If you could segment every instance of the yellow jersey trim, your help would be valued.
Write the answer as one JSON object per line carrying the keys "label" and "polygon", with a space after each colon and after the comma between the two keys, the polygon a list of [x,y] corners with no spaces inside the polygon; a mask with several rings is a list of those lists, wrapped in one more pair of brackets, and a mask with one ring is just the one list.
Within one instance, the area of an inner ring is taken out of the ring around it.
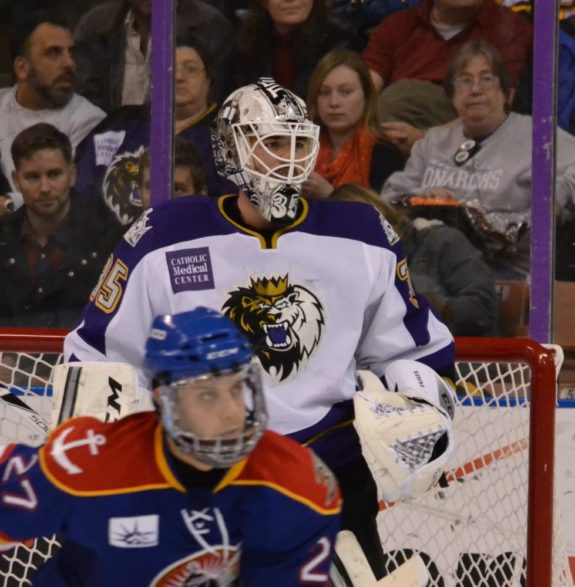
{"label": "yellow jersey trim", "polygon": [[165,480],[164,482],[153,483],[145,485],[132,485],[128,487],[115,489],[89,490],[81,490],[75,489],[57,479],[51,472],[46,462],[45,452],[47,447],[45,446],[39,450],[39,460],[41,468],[48,479],[53,485],[68,494],[79,496],[98,496],[127,494],[136,492],[174,488],[182,492],[186,491],[173,475],[167,464],[163,450],[161,430],[159,424],[156,429],[154,438],[156,462]]}
{"label": "yellow jersey trim", "polygon": [[[264,249],[268,248],[265,237],[259,232],[253,229],[251,229],[239,223],[230,217],[226,212],[224,208],[224,204],[227,199],[237,197],[236,194],[222,195],[218,200],[218,208],[223,217],[231,224],[243,232],[259,239],[261,247]],[[277,248],[277,244],[279,237],[300,224],[307,218],[309,211],[309,205],[303,197],[299,197],[302,204],[302,214],[290,224],[274,232],[270,240],[272,249]]]}
{"label": "yellow jersey trim", "polygon": [[301,444],[304,446],[308,446],[319,439],[334,431],[348,426],[353,423],[353,419],[349,419],[338,424],[318,434],[306,441]]}
{"label": "yellow jersey trim", "polygon": [[278,492],[287,496],[295,501],[297,501],[305,505],[314,511],[322,515],[333,515],[338,514],[341,510],[341,499],[339,499],[336,506],[332,508],[322,508],[310,500],[279,485],[270,481],[256,480],[237,480],[233,482],[234,485],[253,486],[266,486],[271,488]]}
{"label": "yellow jersey trim", "polygon": [[163,430],[160,424],[158,424],[154,433],[154,450],[156,463],[160,471],[170,486],[183,493],[187,493],[184,487],[177,479],[174,475],[167,461],[163,445]]}

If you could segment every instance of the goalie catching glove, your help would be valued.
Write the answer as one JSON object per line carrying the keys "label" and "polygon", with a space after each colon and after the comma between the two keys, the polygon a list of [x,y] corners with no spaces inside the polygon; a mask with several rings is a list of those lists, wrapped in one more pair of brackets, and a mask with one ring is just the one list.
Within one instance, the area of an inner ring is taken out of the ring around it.
{"label": "goalie catching glove", "polygon": [[455,449],[452,418],[454,410],[453,390],[433,369],[421,363],[410,360],[398,360],[389,365],[384,374],[388,387],[397,391],[386,391],[377,376],[369,371],[359,371],[358,376],[361,388],[354,396],[355,419],[354,424],[360,439],[363,454],[375,481],[380,496],[387,501],[399,501],[418,496],[432,487],[440,477]]}

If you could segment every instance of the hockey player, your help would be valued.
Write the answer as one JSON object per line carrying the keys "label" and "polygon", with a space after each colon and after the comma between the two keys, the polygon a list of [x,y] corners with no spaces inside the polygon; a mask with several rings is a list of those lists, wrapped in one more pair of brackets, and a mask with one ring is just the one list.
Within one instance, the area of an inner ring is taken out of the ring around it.
{"label": "hockey player", "polygon": [[198,308],[193,311],[156,317],[146,343],[145,366],[152,379],[157,412],[138,413],[111,424],[87,417],[71,419],[54,430],[41,449],[14,444],[0,449],[0,545],[58,532],[63,545],[36,576],[33,585],[138,586],[246,585],[250,587],[327,585],[332,550],[339,523],[340,495],[334,476],[310,450],[265,429],[267,419],[258,363],[254,362],[252,346],[229,319],[212,310]]}
{"label": "hockey player", "polygon": [[[268,78],[233,92],[223,105],[216,120],[214,149],[220,173],[238,185],[239,194],[213,199],[194,196],[167,203],[147,211],[125,236],[106,268],[77,329],[66,338],[65,351],[68,360],[95,361],[122,361],[142,366],[146,331],[155,314],[188,310],[200,304],[223,311],[250,337],[263,368],[271,429],[311,446],[337,475],[344,497],[343,526],[354,531],[377,575],[382,575],[383,558],[375,520],[378,510],[376,487],[361,455],[353,420],[352,399],[357,388],[356,368],[369,369],[380,378],[394,359],[418,360],[443,375],[449,375],[454,361],[454,342],[447,328],[433,316],[426,301],[414,292],[399,240],[389,223],[371,207],[351,202],[310,201],[300,196],[301,186],[313,169],[318,148],[318,127],[309,121],[303,101]],[[448,443],[427,442],[427,433],[410,431],[410,443],[419,441],[427,448],[417,453],[422,462],[409,464],[415,469],[443,454]],[[442,393],[435,384],[427,399],[443,418]],[[414,372],[407,369],[410,387]]]}

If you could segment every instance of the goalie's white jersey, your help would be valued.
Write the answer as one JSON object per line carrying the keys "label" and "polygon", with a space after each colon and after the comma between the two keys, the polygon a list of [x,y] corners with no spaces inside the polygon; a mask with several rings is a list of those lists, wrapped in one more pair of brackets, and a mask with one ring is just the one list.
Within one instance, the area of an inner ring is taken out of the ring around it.
{"label": "goalie's white jersey", "polygon": [[[251,338],[266,375],[266,396],[272,429],[305,442],[350,419],[352,412],[351,399],[356,388],[355,370],[359,367],[370,370],[381,376],[388,362],[401,358],[421,360],[437,370],[452,365],[454,357],[453,340],[447,328],[433,316],[426,301],[414,292],[398,238],[388,222],[369,205],[346,202],[301,200],[299,216],[289,227],[264,236],[235,222],[236,195],[214,199],[193,196],[169,202],[145,213],[127,233],[107,265],[78,326],[66,339],[65,352],[69,360],[94,361],[124,361],[141,367],[145,342],[153,318],[158,314],[183,312],[200,305],[223,311]],[[316,443],[315,450],[334,463]]]}

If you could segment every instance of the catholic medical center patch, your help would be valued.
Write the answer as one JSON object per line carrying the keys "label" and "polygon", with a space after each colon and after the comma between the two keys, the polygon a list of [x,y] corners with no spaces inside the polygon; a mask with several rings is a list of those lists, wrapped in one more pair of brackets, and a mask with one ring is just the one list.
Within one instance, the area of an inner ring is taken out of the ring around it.
{"label": "catholic medical center patch", "polygon": [[210,289],[214,289],[214,280],[211,260],[208,247],[189,249],[166,253],[166,258],[173,292],[192,291]]}

